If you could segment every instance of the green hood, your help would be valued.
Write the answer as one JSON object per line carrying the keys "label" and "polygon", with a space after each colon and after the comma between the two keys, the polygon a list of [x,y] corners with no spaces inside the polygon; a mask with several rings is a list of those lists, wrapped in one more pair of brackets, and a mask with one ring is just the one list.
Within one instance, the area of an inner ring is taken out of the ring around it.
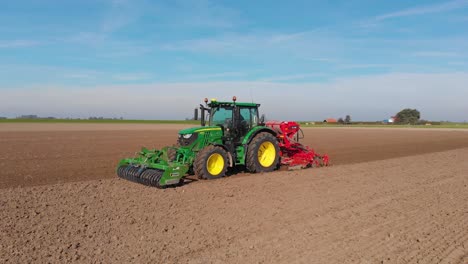
{"label": "green hood", "polygon": [[220,131],[221,129],[221,127],[217,126],[202,126],[198,127],[194,127],[185,129],[179,131],[179,134],[183,135],[186,134],[192,134],[200,132],[209,131]]}

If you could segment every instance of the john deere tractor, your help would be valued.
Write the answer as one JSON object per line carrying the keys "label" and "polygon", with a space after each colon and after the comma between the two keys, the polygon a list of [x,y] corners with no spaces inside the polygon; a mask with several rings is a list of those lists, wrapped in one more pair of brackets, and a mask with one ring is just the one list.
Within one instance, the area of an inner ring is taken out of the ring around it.
{"label": "john deere tractor", "polygon": [[215,179],[225,176],[227,169],[237,166],[245,166],[247,170],[254,173],[261,172],[269,172],[274,170],[278,167],[280,158],[280,149],[277,131],[265,125],[263,118],[259,117],[259,104],[253,103],[238,103],[235,96],[231,102],[219,102],[213,99],[209,101],[205,98],[205,105],[200,105],[201,115],[201,126],[186,129],[179,131],[177,145],[163,148],[159,150],[151,150],[144,148],[140,151],[137,157],[124,159],[119,162],[117,173],[119,177],[135,182],[150,186],[161,188],[182,183],[184,177],[190,174],[194,174],[203,179]]}

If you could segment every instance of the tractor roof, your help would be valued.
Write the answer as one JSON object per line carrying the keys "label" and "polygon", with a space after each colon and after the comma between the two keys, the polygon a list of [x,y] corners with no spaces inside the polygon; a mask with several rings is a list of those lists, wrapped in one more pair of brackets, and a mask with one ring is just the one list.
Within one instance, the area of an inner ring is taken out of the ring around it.
{"label": "tractor roof", "polygon": [[212,107],[223,106],[234,106],[232,105],[247,107],[258,107],[261,105],[256,103],[240,102],[222,102],[214,101],[212,100],[209,104],[208,102],[208,106]]}

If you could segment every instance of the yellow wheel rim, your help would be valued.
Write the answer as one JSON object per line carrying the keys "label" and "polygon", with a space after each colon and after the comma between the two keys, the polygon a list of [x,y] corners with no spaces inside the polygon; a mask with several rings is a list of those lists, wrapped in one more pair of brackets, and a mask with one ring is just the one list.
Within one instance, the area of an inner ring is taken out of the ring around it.
{"label": "yellow wheel rim", "polygon": [[213,153],[208,159],[206,164],[207,170],[211,175],[216,176],[220,174],[224,168],[225,164],[225,162],[222,156],[223,155],[221,155],[217,153]]}
{"label": "yellow wheel rim", "polygon": [[263,142],[259,148],[258,153],[258,159],[260,164],[264,167],[269,167],[274,163],[276,156],[276,150],[274,144],[270,142]]}

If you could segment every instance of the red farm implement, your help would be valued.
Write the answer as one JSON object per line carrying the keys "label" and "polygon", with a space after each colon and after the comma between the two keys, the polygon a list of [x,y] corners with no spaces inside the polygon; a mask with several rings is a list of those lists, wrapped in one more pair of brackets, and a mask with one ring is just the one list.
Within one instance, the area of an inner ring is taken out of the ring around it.
{"label": "red farm implement", "polygon": [[274,130],[277,134],[277,138],[279,143],[281,160],[281,165],[288,166],[289,169],[305,168],[312,167],[329,166],[330,164],[328,155],[319,155],[312,149],[304,145],[299,142],[300,136],[303,134],[299,124],[293,121],[266,121],[266,126]]}

